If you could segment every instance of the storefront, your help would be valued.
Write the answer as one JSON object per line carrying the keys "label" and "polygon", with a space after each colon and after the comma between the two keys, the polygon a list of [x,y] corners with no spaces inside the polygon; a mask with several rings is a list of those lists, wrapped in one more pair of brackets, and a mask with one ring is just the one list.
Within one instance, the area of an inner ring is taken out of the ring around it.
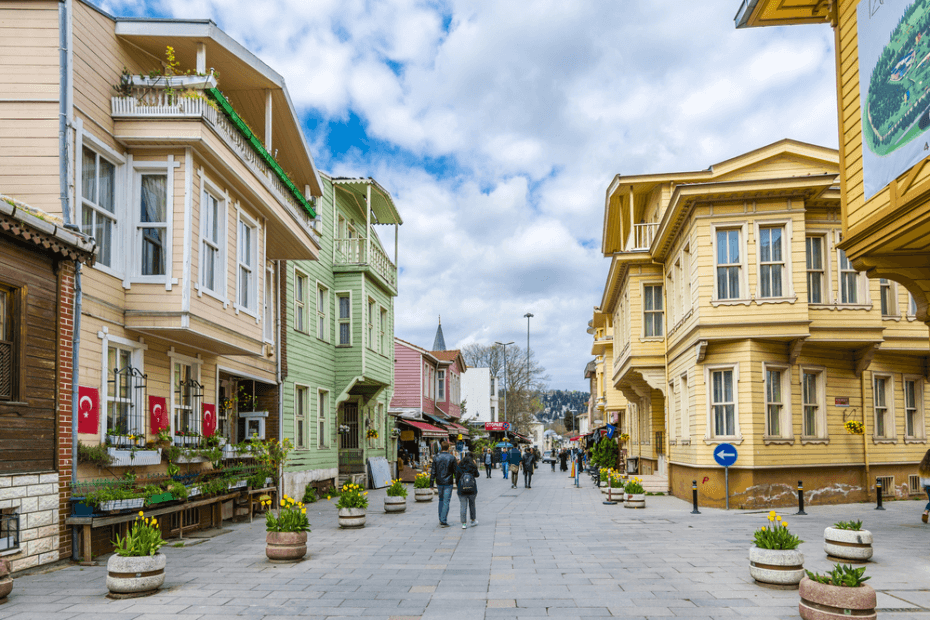
{"label": "storefront", "polygon": [[418,471],[429,471],[432,455],[439,451],[439,442],[449,439],[449,432],[444,429],[422,421],[403,419],[396,420],[400,426],[400,435],[398,443],[398,471],[400,479],[406,482],[412,482]]}

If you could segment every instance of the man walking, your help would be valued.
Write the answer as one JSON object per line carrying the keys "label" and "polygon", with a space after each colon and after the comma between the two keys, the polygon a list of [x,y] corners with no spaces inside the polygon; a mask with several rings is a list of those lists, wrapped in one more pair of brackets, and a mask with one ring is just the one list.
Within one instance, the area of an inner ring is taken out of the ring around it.
{"label": "man walking", "polygon": [[507,481],[509,473],[508,464],[508,452],[504,449],[502,449],[501,452],[500,462],[503,473],[503,479]]}
{"label": "man walking", "polygon": [[493,458],[490,449],[486,449],[484,458],[484,462],[486,469],[486,474],[488,479],[492,478],[491,477],[491,473],[493,462]]}
{"label": "man walking", "polygon": [[531,483],[536,461],[536,457],[533,449],[527,449],[524,454],[522,462],[524,475],[524,487],[528,489],[531,488]]}
{"label": "man walking", "polygon": [[579,449],[575,457],[576,461],[575,466],[575,484],[576,488],[580,486],[580,479],[581,471],[583,466],[584,458],[584,453]]}
{"label": "man walking", "polygon": [[510,452],[508,459],[510,466],[512,488],[517,488],[517,485],[519,470],[522,458],[519,448],[513,446]]}
{"label": "man walking", "polygon": [[447,518],[451,501],[452,488],[455,480],[456,460],[449,452],[450,445],[448,441],[442,441],[441,446],[442,452],[433,459],[430,480],[430,485],[437,487],[439,498],[438,512],[440,527],[448,527]]}

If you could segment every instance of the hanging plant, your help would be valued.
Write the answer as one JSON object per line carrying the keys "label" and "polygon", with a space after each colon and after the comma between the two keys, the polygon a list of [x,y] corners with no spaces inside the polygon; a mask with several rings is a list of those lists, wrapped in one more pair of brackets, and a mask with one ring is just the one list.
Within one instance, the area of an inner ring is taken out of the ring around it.
{"label": "hanging plant", "polygon": [[848,434],[861,435],[864,433],[864,426],[862,422],[853,420],[851,420],[844,423],[844,426]]}

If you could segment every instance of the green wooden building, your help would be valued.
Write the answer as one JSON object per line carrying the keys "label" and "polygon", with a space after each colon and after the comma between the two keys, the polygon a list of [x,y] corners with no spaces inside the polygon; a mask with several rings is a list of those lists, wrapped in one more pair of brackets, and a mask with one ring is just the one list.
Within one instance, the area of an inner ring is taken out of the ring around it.
{"label": "green wooden building", "polygon": [[[319,261],[288,261],[282,272],[282,324],[286,335],[282,340],[283,437],[290,439],[295,446],[285,471],[284,492],[293,497],[301,497],[307,484],[323,489],[366,471],[366,458],[382,456],[394,462],[396,449],[387,414],[393,390],[394,299],[397,294],[397,228],[402,222],[389,193],[371,178],[336,178],[323,175],[324,193],[316,205],[321,246]],[[389,258],[375,229],[387,225],[394,225],[394,258]]]}

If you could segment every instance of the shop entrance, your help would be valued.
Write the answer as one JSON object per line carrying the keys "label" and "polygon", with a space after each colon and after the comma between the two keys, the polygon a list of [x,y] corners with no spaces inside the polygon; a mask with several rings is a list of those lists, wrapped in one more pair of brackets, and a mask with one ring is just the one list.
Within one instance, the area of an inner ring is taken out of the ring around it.
{"label": "shop entrance", "polygon": [[339,424],[340,429],[339,438],[339,475],[365,473],[364,460],[364,451],[360,447],[360,429],[358,403],[342,403]]}

